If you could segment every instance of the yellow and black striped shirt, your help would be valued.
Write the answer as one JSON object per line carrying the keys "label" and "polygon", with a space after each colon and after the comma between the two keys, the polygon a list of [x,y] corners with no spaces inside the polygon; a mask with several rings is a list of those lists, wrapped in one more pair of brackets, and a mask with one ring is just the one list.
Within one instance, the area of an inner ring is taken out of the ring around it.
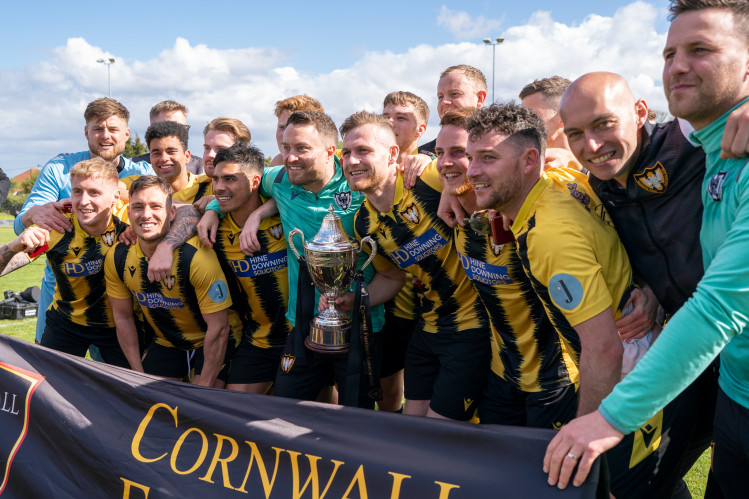
{"label": "yellow and black striped shirt", "polygon": [[511,228],[517,240],[518,253],[525,272],[542,302],[553,325],[560,335],[563,358],[572,360],[566,363],[571,379],[576,382],[580,379],[576,368],[579,364],[580,340],[573,327],[611,307],[615,319],[619,318],[632,286],[632,274],[628,258],[607,213],[583,176],[564,169],[551,169],[545,173],[526,198]]}
{"label": "yellow and black striped shirt", "polygon": [[286,339],[291,330],[291,326],[286,316],[288,293],[287,246],[279,216],[263,219],[257,235],[262,247],[261,251],[250,257],[241,252],[239,238],[242,229],[238,227],[231,215],[227,214],[221,221],[214,246],[215,250],[228,281],[235,307],[246,324],[245,332],[249,337],[252,344],[260,348],[281,347],[285,345]]}
{"label": "yellow and black striped shirt", "polygon": [[49,248],[45,253],[56,279],[56,283],[51,308],[61,313],[72,322],[80,325],[96,327],[114,327],[111,306],[107,297],[103,268],[105,256],[116,243],[118,235],[128,226],[115,217],[112,218],[106,230],[101,236],[92,237],[81,228],[74,214],[63,214],[70,220],[74,227],[71,232],[60,233],[56,231],[50,231]]}
{"label": "yellow and black striped shirt", "polygon": [[174,251],[171,276],[167,280],[152,283],[147,278],[148,259],[143,253],[138,242],[132,246],[119,243],[107,256],[105,263],[105,272],[108,294],[114,298],[123,299],[133,298],[142,311],[146,321],[155,334],[154,341],[163,346],[189,350],[201,347],[204,343],[207,326],[202,314],[217,312],[228,308],[228,321],[231,330],[228,345],[229,349],[235,348],[242,338],[242,322],[237,313],[231,308],[232,302],[224,274],[214,252],[202,245],[196,236]]}
{"label": "yellow and black striped shirt", "polygon": [[417,181],[413,189],[404,189],[402,176],[399,172],[393,206],[388,213],[380,214],[369,200],[365,200],[355,219],[355,232],[359,239],[369,235],[377,242],[377,255],[373,262],[376,268],[381,270],[394,266],[410,273],[417,280],[416,289],[421,298],[419,313],[425,331],[431,333],[445,333],[476,329],[489,330],[489,322],[485,311],[462,267],[453,243],[453,230],[442,221],[437,215],[442,186],[433,162]]}

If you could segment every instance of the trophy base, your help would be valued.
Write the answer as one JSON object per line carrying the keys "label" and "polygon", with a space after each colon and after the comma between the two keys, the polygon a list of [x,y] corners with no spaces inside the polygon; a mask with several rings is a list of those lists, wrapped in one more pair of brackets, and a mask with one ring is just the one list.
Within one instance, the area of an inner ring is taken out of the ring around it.
{"label": "trophy base", "polygon": [[304,340],[305,347],[309,350],[319,353],[328,354],[349,353],[349,344],[341,345],[327,345],[314,342],[309,336]]}
{"label": "trophy base", "polygon": [[346,316],[342,318],[347,320],[342,322],[341,317],[334,316],[328,317],[323,313],[311,321],[309,335],[305,340],[305,345],[309,350],[321,353],[335,354],[336,353],[345,353],[349,351],[349,340],[351,328],[350,322]]}

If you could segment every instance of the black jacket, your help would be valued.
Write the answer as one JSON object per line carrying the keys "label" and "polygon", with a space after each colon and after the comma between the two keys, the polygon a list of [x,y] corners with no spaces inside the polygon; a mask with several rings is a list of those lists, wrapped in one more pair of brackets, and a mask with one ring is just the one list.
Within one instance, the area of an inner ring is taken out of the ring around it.
{"label": "black jacket", "polygon": [[702,214],[701,186],[705,172],[705,155],[701,148],[693,146],[684,136],[677,120],[657,125],[646,124],[641,133],[643,142],[639,156],[628,177],[626,189],[619,187],[614,179],[604,182],[590,176],[590,183],[606,206],[629,256],[635,274],[651,287],[667,314],[671,315],[691,296],[703,274],[702,254],[699,238]]}

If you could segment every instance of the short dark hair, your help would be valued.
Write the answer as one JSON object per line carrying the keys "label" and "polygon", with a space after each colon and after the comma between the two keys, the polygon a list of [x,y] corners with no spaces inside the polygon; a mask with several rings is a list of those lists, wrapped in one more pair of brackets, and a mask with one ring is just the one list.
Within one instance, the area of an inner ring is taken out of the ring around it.
{"label": "short dark hair", "polygon": [[265,159],[262,152],[256,146],[248,146],[240,144],[236,144],[228,148],[218,151],[214,159],[214,168],[223,162],[237,163],[244,174],[256,174],[261,175],[263,171]]}
{"label": "short dark hair", "polygon": [[128,191],[130,200],[132,200],[134,194],[151,187],[158,187],[163,193],[167,195],[166,208],[170,209],[172,205],[173,190],[170,184],[165,180],[160,177],[153,175],[143,175],[134,180],[130,186]]}
{"label": "short dark hair", "polygon": [[467,123],[466,128],[469,133],[469,140],[474,141],[493,130],[514,140],[520,140],[535,147],[543,157],[547,137],[547,132],[545,123],[536,113],[511,101],[506,103],[497,103],[485,108],[477,110]]}
{"label": "short dark hair", "polygon": [[154,123],[148,127],[145,136],[146,143],[150,151],[150,144],[153,139],[159,139],[167,137],[174,137],[178,138],[185,151],[188,147],[188,132],[189,128],[185,125],[175,122],[165,121]]}
{"label": "short dark hair", "polygon": [[325,113],[317,111],[305,110],[292,113],[287,121],[287,130],[289,125],[302,125],[300,126],[314,125],[320,135],[334,145],[338,142],[338,133],[334,121]]}
{"label": "short dark hair", "polygon": [[712,8],[727,10],[733,14],[735,25],[749,40],[749,3],[745,0],[671,0],[669,7],[670,15],[668,19],[672,21],[680,14],[691,11],[695,11]]}

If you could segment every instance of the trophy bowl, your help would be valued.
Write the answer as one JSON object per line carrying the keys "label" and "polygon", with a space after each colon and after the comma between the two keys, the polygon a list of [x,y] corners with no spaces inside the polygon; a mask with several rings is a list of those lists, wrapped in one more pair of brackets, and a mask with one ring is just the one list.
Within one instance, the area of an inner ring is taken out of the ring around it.
{"label": "trophy bowl", "polygon": [[364,238],[361,245],[353,238],[348,236],[342,226],[340,217],[335,213],[331,204],[328,214],[324,218],[320,229],[312,240],[306,242],[301,230],[295,229],[290,232],[288,237],[289,245],[296,257],[301,258],[293,243],[294,235],[301,235],[308,271],[312,281],[318,291],[328,299],[330,307],[316,316],[311,322],[309,335],[305,340],[306,348],[321,353],[348,353],[351,328],[351,319],[348,313],[338,310],[335,304],[335,298],[347,293],[356,275],[358,257],[365,241],[371,246],[371,254],[363,269],[371,262],[376,252],[376,243],[369,237]]}

